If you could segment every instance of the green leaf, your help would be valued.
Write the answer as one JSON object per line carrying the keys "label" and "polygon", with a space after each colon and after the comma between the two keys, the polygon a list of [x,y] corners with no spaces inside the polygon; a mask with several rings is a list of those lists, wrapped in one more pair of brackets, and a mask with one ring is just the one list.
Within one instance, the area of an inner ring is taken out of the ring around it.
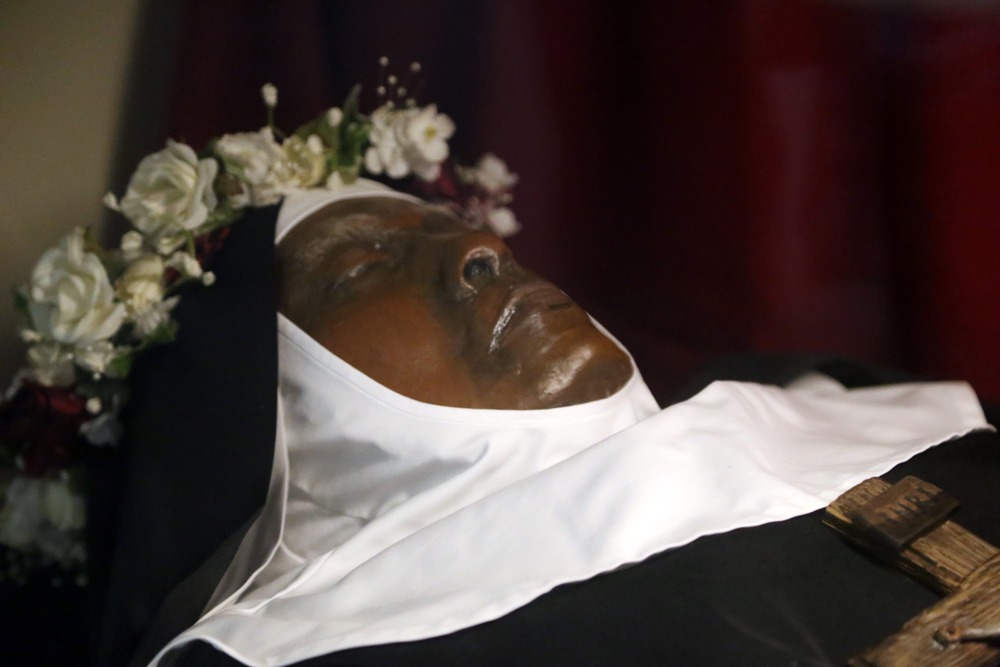
{"label": "green leaf", "polygon": [[342,106],[342,110],[344,114],[344,122],[345,124],[361,116],[359,109],[359,105],[361,85],[357,83],[351,90]]}
{"label": "green leaf", "polygon": [[107,366],[105,370],[105,374],[114,378],[123,378],[128,376],[132,368],[133,356],[133,352],[128,352],[113,359]]}

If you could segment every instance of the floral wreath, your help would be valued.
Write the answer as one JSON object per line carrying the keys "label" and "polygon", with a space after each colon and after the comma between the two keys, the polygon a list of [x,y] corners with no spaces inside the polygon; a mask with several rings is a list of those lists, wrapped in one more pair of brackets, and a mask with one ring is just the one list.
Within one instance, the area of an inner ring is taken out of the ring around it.
{"label": "floral wreath", "polygon": [[[221,135],[200,152],[182,143],[168,140],[165,148],[142,159],[120,200],[109,192],[104,204],[126,217],[131,226],[115,249],[101,246],[90,231],[79,227],[40,257],[28,284],[15,291],[15,302],[25,324],[19,333],[28,346],[26,367],[19,372],[0,403],[0,556],[0,578],[25,583],[38,572],[51,572],[56,582],[67,576],[83,585],[85,561],[82,453],[87,446],[114,446],[123,435],[119,416],[127,397],[128,377],[135,357],[149,347],[174,341],[178,327],[171,315],[180,298],[178,290],[187,283],[213,284],[216,275],[203,268],[245,209],[276,204],[291,192],[317,187],[336,189],[364,175],[394,181],[394,186],[449,206],[471,226],[508,236],[520,228],[508,205],[517,178],[498,157],[488,153],[472,168],[450,162],[447,141],[455,130],[453,122],[434,105],[418,106],[395,76],[385,76],[388,60],[381,58],[380,105],[366,117],[358,109],[360,87],[355,87],[342,106],[331,108],[286,137],[273,123],[278,91],[269,83],[261,89],[268,122],[260,131]],[[410,77],[420,71],[419,63],[411,64]]]}

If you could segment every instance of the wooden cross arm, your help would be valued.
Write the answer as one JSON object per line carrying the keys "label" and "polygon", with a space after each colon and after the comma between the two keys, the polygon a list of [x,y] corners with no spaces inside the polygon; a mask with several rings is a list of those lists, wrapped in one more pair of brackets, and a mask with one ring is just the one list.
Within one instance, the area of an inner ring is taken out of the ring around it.
{"label": "wooden cross arm", "polygon": [[956,501],[936,487],[916,478],[909,477],[892,486],[880,479],[869,479],[844,494],[829,506],[823,521],[857,544],[881,557],[947,597],[907,623],[894,635],[851,659],[849,664],[855,667],[910,667],[924,665],[947,667],[983,667],[1000,665],[1000,550],[963,528],[947,517],[959,506]]}

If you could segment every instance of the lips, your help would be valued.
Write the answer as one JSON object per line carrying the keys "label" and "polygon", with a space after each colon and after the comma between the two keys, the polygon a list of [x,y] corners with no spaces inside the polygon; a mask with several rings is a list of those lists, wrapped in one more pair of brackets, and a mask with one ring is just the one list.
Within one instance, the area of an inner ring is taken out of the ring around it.
{"label": "lips", "polygon": [[550,283],[540,281],[521,284],[511,289],[510,295],[498,315],[490,335],[489,352],[497,352],[506,333],[514,329],[532,315],[558,311],[573,307],[573,303],[567,295]]}

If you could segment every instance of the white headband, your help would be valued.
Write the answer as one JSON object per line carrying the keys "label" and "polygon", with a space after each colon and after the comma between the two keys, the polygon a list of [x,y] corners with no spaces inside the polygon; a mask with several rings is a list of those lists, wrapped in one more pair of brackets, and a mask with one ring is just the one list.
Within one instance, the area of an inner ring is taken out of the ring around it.
{"label": "white headband", "polygon": [[316,188],[295,192],[285,197],[278,216],[275,233],[275,244],[279,243],[296,225],[318,210],[336,201],[372,197],[401,199],[413,202],[422,202],[419,198],[394,190],[384,184],[367,179],[359,178],[352,184],[339,186],[333,189]]}

